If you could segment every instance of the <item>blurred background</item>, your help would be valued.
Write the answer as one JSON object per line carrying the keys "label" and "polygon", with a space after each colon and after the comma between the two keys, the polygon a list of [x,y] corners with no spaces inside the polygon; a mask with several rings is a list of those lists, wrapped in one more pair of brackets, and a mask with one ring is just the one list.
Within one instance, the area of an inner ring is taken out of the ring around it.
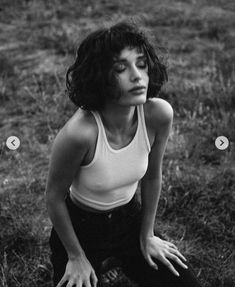
{"label": "blurred background", "polygon": [[[165,236],[175,243],[192,264],[203,287],[235,287],[235,251],[234,247],[235,229],[235,53],[235,1],[217,0],[144,0],[126,0],[122,1],[94,0],[83,1],[41,0],[0,0],[0,286],[5,287],[51,286],[51,266],[49,262],[49,251],[48,240],[51,224],[46,211],[44,194],[52,143],[59,130],[77,109],[65,95],[65,74],[68,67],[73,61],[78,43],[90,32],[104,24],[126,19],[132,17],[139,20],[144,28],[151,31],[161,49],[162,56],[167,60],[169,80],[158,96],[169,101],[174,110],[174,122],[164,160],[162,193],[156,220],[156,226],[161,229]],[[6,147],[6,139],[11,136],[17,136],[22,144],[14,152]],[[222,151],[215,147],[215,139],[219,136],[226,136],[230,143],[228,148]]]}

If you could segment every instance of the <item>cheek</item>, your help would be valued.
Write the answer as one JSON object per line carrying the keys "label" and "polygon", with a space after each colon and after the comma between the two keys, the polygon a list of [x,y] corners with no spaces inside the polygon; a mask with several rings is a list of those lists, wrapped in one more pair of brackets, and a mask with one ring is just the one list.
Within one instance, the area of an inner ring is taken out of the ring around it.
{"label": "cheek", "polygon": [[125,90],[126,88],[126,86],[127,88],[129,84],[128,81],[128,77],[124,75],[120,75],[118,78],[117,84],[118,83],[119,90]]}
{"label": "cheek", "polygon": [[113,97],[114,95],[114,98],[118,98],[120,97],[120,93],[123,89],[124,86],[123,85],[124,79],[120,75],[113,73],[110,75],[109,82],[111,86],[111,92]]}
{"label": "cheek", "polygon": [[142,76],[146,84],[150,83],[149,82],[149,76],[147,71],[145,72],[143,72]]}

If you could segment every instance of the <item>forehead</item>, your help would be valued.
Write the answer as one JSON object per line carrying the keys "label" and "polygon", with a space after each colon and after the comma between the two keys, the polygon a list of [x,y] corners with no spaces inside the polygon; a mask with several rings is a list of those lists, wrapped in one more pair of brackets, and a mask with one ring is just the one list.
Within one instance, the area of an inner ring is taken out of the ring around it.
{"label": "forehead", "polygon": [[133,60],[137,58],[142,57],[144,56],[144,52],[139,48],[135,47],[136,48],[129,47],[125,47],[125,48],[121,50],[118,56],[113,59],[118,60]]}

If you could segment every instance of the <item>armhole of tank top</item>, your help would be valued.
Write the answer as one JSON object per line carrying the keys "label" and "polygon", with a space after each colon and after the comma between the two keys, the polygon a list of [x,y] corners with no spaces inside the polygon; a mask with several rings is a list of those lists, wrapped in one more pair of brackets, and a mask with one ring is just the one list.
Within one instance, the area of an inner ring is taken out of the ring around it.
{"label": "armhole of tank top", "polygon": [[139,112],[142,125],[144,135],[148,150],[150,153],[151,147],[147,131],[145,120],[144,109],[143,104],[139,106]]}
{"label": "armhole of tank top", "polygon": [[92,111],[91,112],[95,119],[96,125],[97,123],[98,133],[97,138],[95,146],[95,150],[93,158],[89,163],[85,165],[81,165],[80,168],[84,169],[92,166],[95,162],[97,158],[98,154],[98,148],[100,144],[100,131],[101,133],[100,129],[99,120],[97,115],[96,112]]}

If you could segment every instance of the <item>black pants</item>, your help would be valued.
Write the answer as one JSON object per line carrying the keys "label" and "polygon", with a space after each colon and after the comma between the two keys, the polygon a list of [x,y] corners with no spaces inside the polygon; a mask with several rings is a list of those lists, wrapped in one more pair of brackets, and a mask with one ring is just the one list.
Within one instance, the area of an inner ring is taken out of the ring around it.
{"label": "black pants", "polygon": [[[135,196],[128,204],[127,204],[110,213],[96,213],[84,211],[75,205],[68,195],[66,202],[75,232],[86,255],[96,272],[98,279],[102,261],[109,257],[115,257],[122,262],[122,268],[126,275],[141,286],[150,287],[201,287],[187,261],[188,269],[184,269],[172,261],[171,262],[180,275],[179,277],[175,276],[168,268],[159,261],[155,260],[158,266],[158,272],[150,267],[142,255],[139,244],[140,213],[141,207]],[[66,251],[53,227],[50,238],[50,245],[52,253],[51,260],[54,271],[53,279],[55,286],[60,280],[64,274],[66,265],[68,260]],[[154,233],[160,237],[162,235]]]}

